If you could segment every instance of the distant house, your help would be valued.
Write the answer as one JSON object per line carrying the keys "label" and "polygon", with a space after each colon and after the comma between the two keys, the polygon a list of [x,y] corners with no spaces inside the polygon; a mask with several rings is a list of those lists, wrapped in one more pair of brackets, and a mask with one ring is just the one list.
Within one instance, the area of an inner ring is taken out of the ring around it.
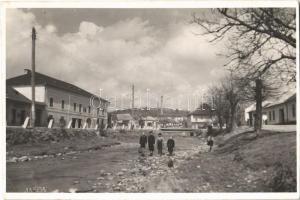
{"label": "distant house", "polygon": [[[104,125],[107,120],[107,107],[109,102],[103,99],[96,97],[91,102],[91,99],[94,95],[74,85],[48,76],[37,72],[35,74],[35,96],[36,103],[45,105],[42,109],[38,108],[36,110],[36,126],[46,126],[49,121],[53,118],[53,126],[58,127],[61,120],[64,120],[66,125],[70,124],[72,128],[81,128],[84,126],[87,128],[92,128],[97,126],[95,125]],[[6,84],[27,98],[31,103],[31,71],[28,69],[26,74],[7,79]],[[30,112],[25,112],[24,116],[30,116]]]}
{"label": "distant house", "polygon": [[[262,112],[263,114],[262,118],[263,122],[263,124],[268,124],[272,125],[277,124],[296,124],[296,92],[291,92],[291,91],[284,94],[279,97],[272,100],[268,100],[263,102],[262,104],[263,108]],[[252,105],[245,109],[246,119],[247,120],[249,125],[253,127],[256,116],[256,108],[255,104],[252,104]]]}
{"label": "distant house", "polygon": [[156,117],[148,116],[146,117],[144,117],[142,118],[145,128],[156,128],[157,126],[158,119]]}
{"label": "distant house", "polygon": [[130,126],[135,125],[135,122],[133,118],[130,114],[124,113],[126,114],[113,114],[111,117],[111,121],[113,125],[111,126],[120,127],[132,127]]}
{"label": "distant house", "polygon": [[[11,87],[10,86],[6,86],[6,122],[8,126],[22,126],[27,116],[29,116],[31,111],[31,101],[23,95]],[[41,118],[37,120],[37,124],[41,124],[42,118],[45,118],[45,116],[42,116],[42,112],[45,108],[45,105],[42,103],[38,103],[36,106],[36,115],[40,115],[42,117]]]}
{"label": "distant house", "polygon": [[204,105],[198,108],[194,111],[190,112],[187,116],[187,123],[188,127],[196,129],[205,127],[210,124],[212,124],[215,119],[215,115],[214,112],[208,104],[202,104]]}

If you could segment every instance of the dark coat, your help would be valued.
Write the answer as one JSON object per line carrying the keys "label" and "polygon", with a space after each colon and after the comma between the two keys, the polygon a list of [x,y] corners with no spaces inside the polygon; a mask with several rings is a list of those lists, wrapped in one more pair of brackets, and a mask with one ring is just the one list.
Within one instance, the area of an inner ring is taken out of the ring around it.
{"label": "dark coat", "polygon": [[141,136],[140,137],[140,142],[139,142],[142,148],[143,147],[144,148],[147,143],[147,136],[143,135]]}
{"label": "dark coat", "polygon": [[148,144],[150,145],[154,145],[155,143],[155,136],[153,135],[149,135],[148,138]]}
{"label": "dark coat", "polygon": [[167,144],[168,149],[173,149],[175,146],[175,141],[172,139],[168,139]]}

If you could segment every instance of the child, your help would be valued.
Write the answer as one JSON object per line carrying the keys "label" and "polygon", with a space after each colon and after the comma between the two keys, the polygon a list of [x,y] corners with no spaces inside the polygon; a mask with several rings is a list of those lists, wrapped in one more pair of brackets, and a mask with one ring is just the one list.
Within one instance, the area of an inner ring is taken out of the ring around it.
{"label": "child", "polygon": [[212,130],[212,126],[210,124],[208,127],[207,133],[208,137],[207,140],[207,144],[210,148],[209,147],[209,152],[211,152],[213,144]]}
{"label": "child", "polygon": [[157,145],[158,153],[160,156],[164,153],[162,152],[163,146],[163,138],[161,133],[158,134]]}
{"label": "child", "polygon": [[167,142],[167,146],[169,154],[169,156],[172,156],[174,147],[175,147],[175,142],[172,136],[171,135]]}

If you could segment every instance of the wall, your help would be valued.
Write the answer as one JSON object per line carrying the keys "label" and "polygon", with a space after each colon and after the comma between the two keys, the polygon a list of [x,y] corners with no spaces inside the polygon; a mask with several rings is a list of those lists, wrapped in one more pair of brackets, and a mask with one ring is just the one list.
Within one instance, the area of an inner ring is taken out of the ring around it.
{"label": "wall", "polygon": [[[39,102],[43,102],[44,104],[45,100],[45,86],[35,86],[35,100]],[[31,86],[14,86],[13,88],[29,99],[31,100],[32,99],[32,95],[31,93],[32,89]]]}
{"label": "wall", "polygon": [[[81,126],[89,119],[91,120],[91,128],[96,126],[97,119],[104,119],[105,124],[107,120],[107,112],[102,113],[101,109],[98,116],[97,113],[97,108],[93,108],[91,105],[91,113],[88,112],[88,108],[90,105],[90,97],[87,97],[73,93],[65,91],[52,87],[46,87],[46,107],[48,115],[52,115],[54,119],[54,127],[59,127],[59,120],[62,116],[65,120],[67,125],[73,119],[71,118],[77,119],[81,119]],[[50,107],[50,98],[53,98],[53,107]],[[82,105],[81,112],[79,112],[79,107],[80,103]],[[76,111],[74,111],[73,104],[76,103]],[[64,100],[64,109],[62,109],[62,100]],[[99,101],[95,100],[95,105],[99,105]],[[84,107],[87,110],[84,113]]]}
{"label": "wall", "polygon": [[[31,110],[30,104],[27,104],[22,102],[7,100],[6,103],[6,124],[10,126],[19,126],[23,124],[26,117],[30,115],[30,108]],[[13,109],[17,110],[16,111],[16,119],[14,123],[13,121]],[[24,112],[23,114],[21,113]],[[25,116],[22,116],[23,115]]]}
{"label": "wall", "polygon": [[[284,111],[284,123],[295,123],[296,121],[296,116],[297,115],[293,116],[293,103],[296,107],[296,101],[290,101],[292,102],[287,102],[287,103],[274,106],[273,106],[269,108],[264,109],[265,113],[266,112],[268,119],[268,124],[272,125],[273,124],[283,124],[280,120],[280,111],[278,110],[283,109]],[[275,120],[273,120],[273,114],[271,114],[271,119],[269,119],[269,112],[273,113],[274,110],[275,112]],[[296,111],[295,109],[295,113],[296,115]]]}
{"label": "wall", "polygon": [[96,137],[97,135],[96,130],[90,130],[68,129],[62,129],[58,128],[54,129],[50,129],[43,127],[41,127],[33,129],[24,129],[20,127],[7,127],[6,130],[6,143],[8,146],[13,145],[32,143],[38,143],[45,142],[58,141],[56,142],[66,139],[77,138]]}

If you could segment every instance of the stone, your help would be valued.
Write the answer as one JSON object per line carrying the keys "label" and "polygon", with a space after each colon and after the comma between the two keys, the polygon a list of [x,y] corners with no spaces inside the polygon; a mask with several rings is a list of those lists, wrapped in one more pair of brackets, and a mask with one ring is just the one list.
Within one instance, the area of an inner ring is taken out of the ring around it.
{"label": "stone", "polygon": [[72,193],[74,193],[79,189],[75,188],[69,188],[69,192]]}
{"label": "stone", "polygon": [[23,162],[28,161],[28,157],[27,156],[23,156],[19,158],[18,161]]}
{"label": "stone", "polygon": [[196,167],[199,169],[202,167],[199,165]]}
{"label": "stone", "polygon": [[7,162],[12,163],[14,163],[18,161],[18,158],[16,157],[14,157],[8,160],[7,161]]}
{"label": "stone", "polygon": [[98,177],[97,180],[104,180],[106,178],[102,177]]}
{"label": "stone", "polygon": [[80,182],[76,180],[76,181],[73,182],[73,184],[78,184]]}
{"label": "stone", "polygon": [[119,176],[123,176],[124,174],[124,172],[118,172],[117,175]]}

